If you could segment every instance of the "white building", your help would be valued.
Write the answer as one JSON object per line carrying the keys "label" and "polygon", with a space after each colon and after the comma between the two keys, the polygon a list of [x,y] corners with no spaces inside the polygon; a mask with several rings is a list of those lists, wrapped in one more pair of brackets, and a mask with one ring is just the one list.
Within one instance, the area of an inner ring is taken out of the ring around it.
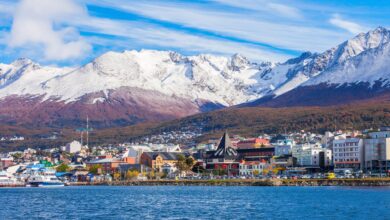
{"label": "white building", "polygon": [[292,154],[291,153],[292,146],[290,145],[276,145],[274,146],[275,152],[275,156],[280,156]]}
{"label": "white building", "polygon": [[375,172],[387,172],[390,168],[390,131],[382,131],[380,132],[373,132],[369,133],[369,138],[364,140],[364,169],[369,170]]}
{"label": "white building", "polygon": [[328,149],[324,148],[322,148],[321,144],[317,143],[314,144],[310,143],[304,143],[306,144],[297,145],[292,148],[292,156],[297,159],[297,164],[301,166],[322,167],[326,167],[331,165],[332,163],[332,151]]}
{"label": "white building", "polygon": [[67,144],[65,148],[65,151],[69,153],[76,153],[81,151],[82,147],[81,143],[77,141],[73,141],[73,142]]}
{"label": "white building", "polygon": [[334,167],[335,169],[344,168],[351,168],[357,170],[358,170],[362,169],[364,157],[363,159],[363,139],[357,138],[352,138],[336,137],[336,138],[333,142],[333,159]]}
{"label": "white building", "polygon": [[149,146],[153,151],[162,152],[182,152],[182,151],[179,145],[167,144],[149,144]]}
{"label": "white building", "polygon": [[259,175],[263,174],[264,168],[265,170],[266,163],[262,163],[257,161],[250,161],[244,162],[246,161],[239,163],[239,175],[242,176],[248,176]]}
{"label": "white building", "polygon": [[327,131],[324,136],[323,136],[321,140],[321,145],[322,143],[323,147],[328,148],[332,148],[333,141],[335,137],[334,133],[332,132]]}

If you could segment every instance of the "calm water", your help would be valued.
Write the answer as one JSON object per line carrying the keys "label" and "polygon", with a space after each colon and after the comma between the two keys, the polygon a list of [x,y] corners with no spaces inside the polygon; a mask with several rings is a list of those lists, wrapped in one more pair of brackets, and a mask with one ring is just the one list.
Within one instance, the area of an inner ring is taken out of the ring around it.
{"label": "calm water", "polygon": [[0,219],[150,219],[301,219],[390,219],[390,188],[358,188],[336,187],[203,187],[199,186],[189,187],[158,186],[132,187],[103,187],[69,187],[53,189],[27,188],[16,188],[0,189]]}

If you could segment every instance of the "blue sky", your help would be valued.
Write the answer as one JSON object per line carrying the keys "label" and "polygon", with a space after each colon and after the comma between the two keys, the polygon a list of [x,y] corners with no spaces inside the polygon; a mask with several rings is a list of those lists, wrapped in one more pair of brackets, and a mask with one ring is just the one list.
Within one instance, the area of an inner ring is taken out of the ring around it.
{"label": "blue sky", "polygon": [[19,57],[27,57],[45,65],[81,65],[108,51],[139,50],[143,49],[172,50],[188,55],[207,53],[230,56],[235,53],[240,53],[255,61],[284,61],[289,58],[297,56],[304,51],[320,52],[330,48],[362,32],[366,32],[379,26],[389,27],[390,15],[390,1],[316,0],[307,1],[263,0],[174,0],[146,1],[118,0],[112,1],[100,0],[0,0],[0,62],[8,63]]}

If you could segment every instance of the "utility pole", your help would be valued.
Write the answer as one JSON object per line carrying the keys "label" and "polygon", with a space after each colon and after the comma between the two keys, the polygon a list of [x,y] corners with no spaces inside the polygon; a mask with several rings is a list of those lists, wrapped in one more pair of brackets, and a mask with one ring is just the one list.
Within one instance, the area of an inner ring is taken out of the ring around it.
{"label": "utility pole", "polygon": [[86,130],[87,134],[87,144],[86,144],[88,148],[89,146],[89,118],[87,114],[87,128],[86,126],[87,132]]}

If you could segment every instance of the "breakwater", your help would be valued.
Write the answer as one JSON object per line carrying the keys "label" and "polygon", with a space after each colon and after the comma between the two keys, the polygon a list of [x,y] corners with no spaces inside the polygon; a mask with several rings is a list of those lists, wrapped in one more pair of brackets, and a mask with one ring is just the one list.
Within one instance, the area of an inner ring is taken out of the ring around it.
{"label": "breakwater", "polygon": [[123,181],[101,182],[85,182],[69,183],[73,186],[94,185],[127,186],[390,186],[390,178],[369,178],[365,179],[299,179],[295,180],[291,179],[273,179],[259,180],[255,179],[243,180],[225,180],[221,179],[203,180],[157,180],[135,181]]}

